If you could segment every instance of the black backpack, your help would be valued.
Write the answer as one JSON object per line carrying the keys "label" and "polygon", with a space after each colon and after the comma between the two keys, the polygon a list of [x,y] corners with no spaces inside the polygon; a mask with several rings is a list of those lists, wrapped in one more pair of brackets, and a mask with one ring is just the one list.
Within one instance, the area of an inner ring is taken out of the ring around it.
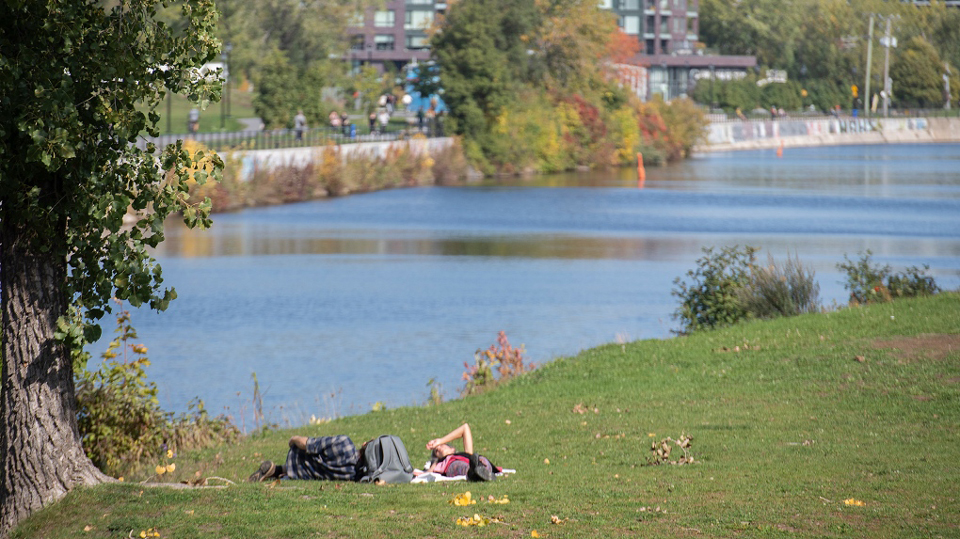
{"label": "black backpack", "polygon": [[413,478],[413,468],[409,460],[408,454],[403,443],[399,437],[394,435],[383,435],[366,443],[362,449],[356,468],[356,477],[359,482],[374,482],[378,480],[388,483],[409,483]]}

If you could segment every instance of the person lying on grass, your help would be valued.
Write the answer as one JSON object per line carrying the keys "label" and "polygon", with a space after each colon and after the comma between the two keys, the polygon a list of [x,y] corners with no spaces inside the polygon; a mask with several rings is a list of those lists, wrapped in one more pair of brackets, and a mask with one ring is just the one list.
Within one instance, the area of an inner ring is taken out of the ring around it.
{"label": "person lying on grass", "polygon": [[[474,453],[472,433],[469,424],[465,423],[442,437],[431,440],[426,444],[426,448],[431,451],[431,460],[425,470],[415,470],[413,474],[435,473],[449,477],[466,476],[469,481],[489,481],[494,479],[496,473],[501,471],[501,468],[495,466],[485,457]],[[449,443],[458,439],[463,439],[464,452],[458,452]]]}
{"label": "person lying on grass", "polygon": [[294,436],[289,439],[289,449],[285,463],[280,465],[268,460],[264,461],[257,470],[248,478],[249,482],[267,481],[281,478],[307,480],[355,480],[356,466],[359,454],[352,440],[346,435],[316,437]]}

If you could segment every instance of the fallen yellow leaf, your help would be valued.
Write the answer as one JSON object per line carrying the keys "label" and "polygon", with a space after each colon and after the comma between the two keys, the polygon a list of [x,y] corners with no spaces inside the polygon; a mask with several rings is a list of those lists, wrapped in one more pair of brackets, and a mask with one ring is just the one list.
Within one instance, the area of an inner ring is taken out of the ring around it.
{"label": "fallen yellow leaf", "polygon": [[449,503],[456,506],[464,506],[474,504],[476,504],[476,500],[472,499],[472,494],[468,491],[462,494],[457,494],[453,499],[448,502]]}
{"label": "fallen yellow leaf", "polygon": [[535,538],[539,538],[540,536],[540,534],[536,531],[538,530],[532,530],[531,533],[531,537]]}

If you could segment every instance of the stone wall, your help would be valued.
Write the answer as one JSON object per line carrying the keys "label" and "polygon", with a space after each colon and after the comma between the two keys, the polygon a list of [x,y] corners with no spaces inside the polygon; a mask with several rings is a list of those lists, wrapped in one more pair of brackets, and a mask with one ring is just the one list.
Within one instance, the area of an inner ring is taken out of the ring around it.
{"label": "stone wall", "polygon": [[389,152],[407,148],[413,155],[419,155],[425,152],[431,155],[453,145],[454,139],[449,137],[431,138],[414,137],[405,140],[382,142],[369,142],[311,147],[238,151],[225,155],[224,159],[238,161],[241,165],[241,179],[248,180],[256,170],[270,170],[275,168],[288,166],[298,168],[304,167],[308,164],[319,161],[324,152],[337,152],[342,160],[361,158],[373,159],[385,157]]}
{"label": "stone wall", "polygon": [[833,118],[754,120],[715,122],[709,125],[705,142],[695,147],[694,152],[704,152],[785,147],[927,142],[960,142],[960,118],[925,118],[921,117],[881,118],[864,118],[843,117]]}

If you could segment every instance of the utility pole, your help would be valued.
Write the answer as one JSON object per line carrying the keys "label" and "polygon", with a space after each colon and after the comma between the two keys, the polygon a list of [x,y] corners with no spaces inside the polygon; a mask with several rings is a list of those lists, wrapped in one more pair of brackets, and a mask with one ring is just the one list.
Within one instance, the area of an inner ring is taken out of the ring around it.
{"label": "utility pole", "polygon": [[885,95],[883,105],[883,114],[885,118],[888,117],[888,107],[891,94],[891,82],[889,78],[889,62],[890,50],[893,45],[891,41],[891,18],[887,18],[886,31],[885,36],[886,44],[884,74],[884,89]]}
{"label": "utility pole", "polygon": [[951,101],[950,78],[950,66],[948,62],[944,62],[945,72],[943,76],[944,81],[945,85],[944,91],[945,95],[945,110],[951,110]]}
{"label": "utility pole", "polygon": [[871,15],[869,21],[869,28],[868,41],[867,56],[866,75],[864,100],[865,116],[869,118],[870,110],[869,104],[871,97],[871,91],[870,87],[871,79],[872,55],[872,47],[874,31],[874,15]]}

